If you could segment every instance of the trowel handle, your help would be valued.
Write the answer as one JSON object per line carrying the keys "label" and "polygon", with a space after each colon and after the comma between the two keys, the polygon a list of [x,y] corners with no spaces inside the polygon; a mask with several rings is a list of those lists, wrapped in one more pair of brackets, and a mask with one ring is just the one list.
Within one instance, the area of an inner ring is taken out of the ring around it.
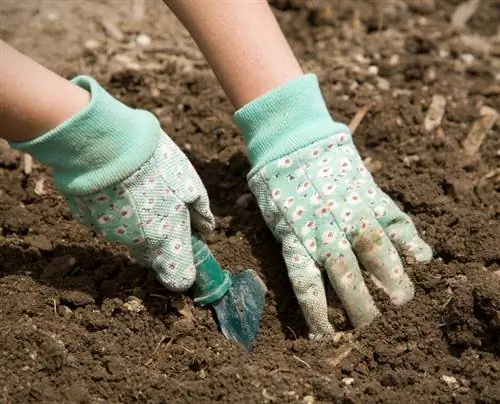
{"label": "trowel handle", "polygon": [[223,270],[213,255],[208,247],[197,232],[193,231],[191,239],[195,265],[196,269],[196,278],[193,286],[194,302],[202,306],[212,303],[224,296],[231,286],[231,278],[229,273]]}

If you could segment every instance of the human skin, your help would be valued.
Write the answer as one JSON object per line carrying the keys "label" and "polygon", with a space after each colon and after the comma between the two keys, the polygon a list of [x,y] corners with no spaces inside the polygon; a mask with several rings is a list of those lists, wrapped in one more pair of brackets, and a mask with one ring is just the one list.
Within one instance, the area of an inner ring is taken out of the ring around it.
{"label": "human skin", "polygon": [[[183,0],[164,0],[167,5],[185,26],[192,36],[212,68],[222,87],[235,108],[239,108],[274,88],[303,74],[302,70],[283,34],[266,0],[213,1]],[[88,93],[0,40],[0,136],[9,141],[20,142],[32,139],[54,128],[86,107],[91,99]]]}

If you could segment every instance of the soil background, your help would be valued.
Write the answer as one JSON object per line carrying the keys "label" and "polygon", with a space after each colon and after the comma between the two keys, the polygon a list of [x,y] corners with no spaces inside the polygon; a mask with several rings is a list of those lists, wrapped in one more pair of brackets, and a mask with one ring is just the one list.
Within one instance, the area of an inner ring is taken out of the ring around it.
{"label": "soil background", "polygon": [[[231,107],[189,35],[160,1],[147,1],[143,19],[131,9],[131,1],[80,1],[2,0],[0,4],[0,37],[69,79],[77,74],[92,74],[115,96],[129,105],[156,113],[168,133],[190,157],[207,186],[218,227],[208,243],[222,264],[235,272],[250,266],[259,272],[271,290],[258,342],[250,356],[222,336],[209,310],[194,307],[189,296],[172,295],[161,288],[148,271],[137,266],[124,250],[108,243],[73,221],[62,199],[52,188],[49,171],[36,163],[31,173],[25,174],[22,155],[3,148],[0,163],[0,401],[5,403],[262,402],[335,403],[500,403],[500,167],[500,126],[498,120],[475,153],[468,157],[461,146],[485,105],[500,112],[500,0],[483,0],[466,25],[458,30],[449,24],[460,0],[356,1],[273,1],[274,10],[304,69],[317,74],[334,118],[348,123],[363,106],[373,104],[355,133],[355,141],[379,185],[411,215],[420,231],[436,252],[432,263],[407,267],[418,288],[415,300],[400,309],[390,305],[383,293],[373,291],[384,315],[371,326],[354,334],[354,340],[340,343],[307,341],[304,323],[286,275],[279,248],[264,223],[246,185],[247,162],[243,143],[231,119]],[[447,101],[442,123],[436,130],[426,131],[423,124],[434,95],[443,95]],[[350,330],[342,309],[331,308],[332,320],[338,329]]]}

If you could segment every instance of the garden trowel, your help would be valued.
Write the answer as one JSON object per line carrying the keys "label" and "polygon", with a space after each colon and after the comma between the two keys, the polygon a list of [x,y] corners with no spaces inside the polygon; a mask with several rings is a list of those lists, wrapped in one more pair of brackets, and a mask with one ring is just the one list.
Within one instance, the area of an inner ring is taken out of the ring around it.
{"label": "garden trowel", "polygon": [[197,233],[193,232],[192,237],[192,244],[196,270],[196,278],[193,286],[194,302],[202,306],[211,305],[215,311],[221,330],[226,337],[240,343],[247,351],[251,350],[253,342],[258,334],[261,316],[265,305],[265,296],[268,290],[254,270],[248,269],[236,274],[232,274],[222,269],[208,247]]}

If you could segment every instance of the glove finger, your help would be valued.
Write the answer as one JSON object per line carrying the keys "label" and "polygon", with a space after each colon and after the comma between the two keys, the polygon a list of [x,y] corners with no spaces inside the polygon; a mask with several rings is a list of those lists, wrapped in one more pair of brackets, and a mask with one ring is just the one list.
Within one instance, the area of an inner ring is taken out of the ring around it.
{"label": "glove finger", "polygon": [[180,208],[177,215],[165,219],[169,221],[160,221],[151,225],[157,227],[156,231],[153,231],[149,234],[157,234],[162,236],[157,240],[149,240],[150,244],[157,248],[153,248],[149,251],[152,267],[156,273],[158,280],[168,289],[175,292],[182,292],[190,288],[194,282],[196,274],[192,249],[189,211],[186,206],[179,203]]}
{"label": "glove finger", "polygon": [[417,230],[410,217],[402,211],[399,208],[391,199],[386,196],[385,203],[373,207],[374,214],[380,224],[384,230],[396,247],[409,263],[415,262],[429,262],[432,258],[432,249],[419,235]]}
{"label": "glove finger", "polygon": [[302,244],[294,234],[288,234],[282,239],[283,247],[283,255],[288,270],[288,274],[297,299],[309,328],[309,339],[316,339],[326,335],[333,334],[334,330],[328,319],[328,310],[326,296],[321,272]]}
{"label": "glove finger", "polygon": [[414,297],[414,286],[403,268],[403,265],[399,256],[391,241],[370,211],[367,209],[360,212],[358,219],[353,221],[355,225],[345,229],[347,238],[350,242],[358,260],[365,269],[376,277],[385,291],[390,297],[394,304],[400,305],[410,300]]}
{"label": "glove finger", "polygon": [[163,156],[165,166],[161,173],[165,181],[169,186],[172,192],[181,200],[188,205],[192,221],[192,225],[201,233],[206,235],[212,231],[215,226],[215,220],[210,208],[209,198],[206,190],[199,176],[189,160],[175,143],[167,136],[159,143],[160,151],[160,155]]}
{"label": "glove finger", "polygon": [[328,275],[329,280],[333,287],[354,327],[369,325],[379,313],[365,283],[355,255],[352,251],[349,242],[339,233],[339,237],[335,240],[328,239],[331,241],[325,249],[324,258],[324,267]]}

